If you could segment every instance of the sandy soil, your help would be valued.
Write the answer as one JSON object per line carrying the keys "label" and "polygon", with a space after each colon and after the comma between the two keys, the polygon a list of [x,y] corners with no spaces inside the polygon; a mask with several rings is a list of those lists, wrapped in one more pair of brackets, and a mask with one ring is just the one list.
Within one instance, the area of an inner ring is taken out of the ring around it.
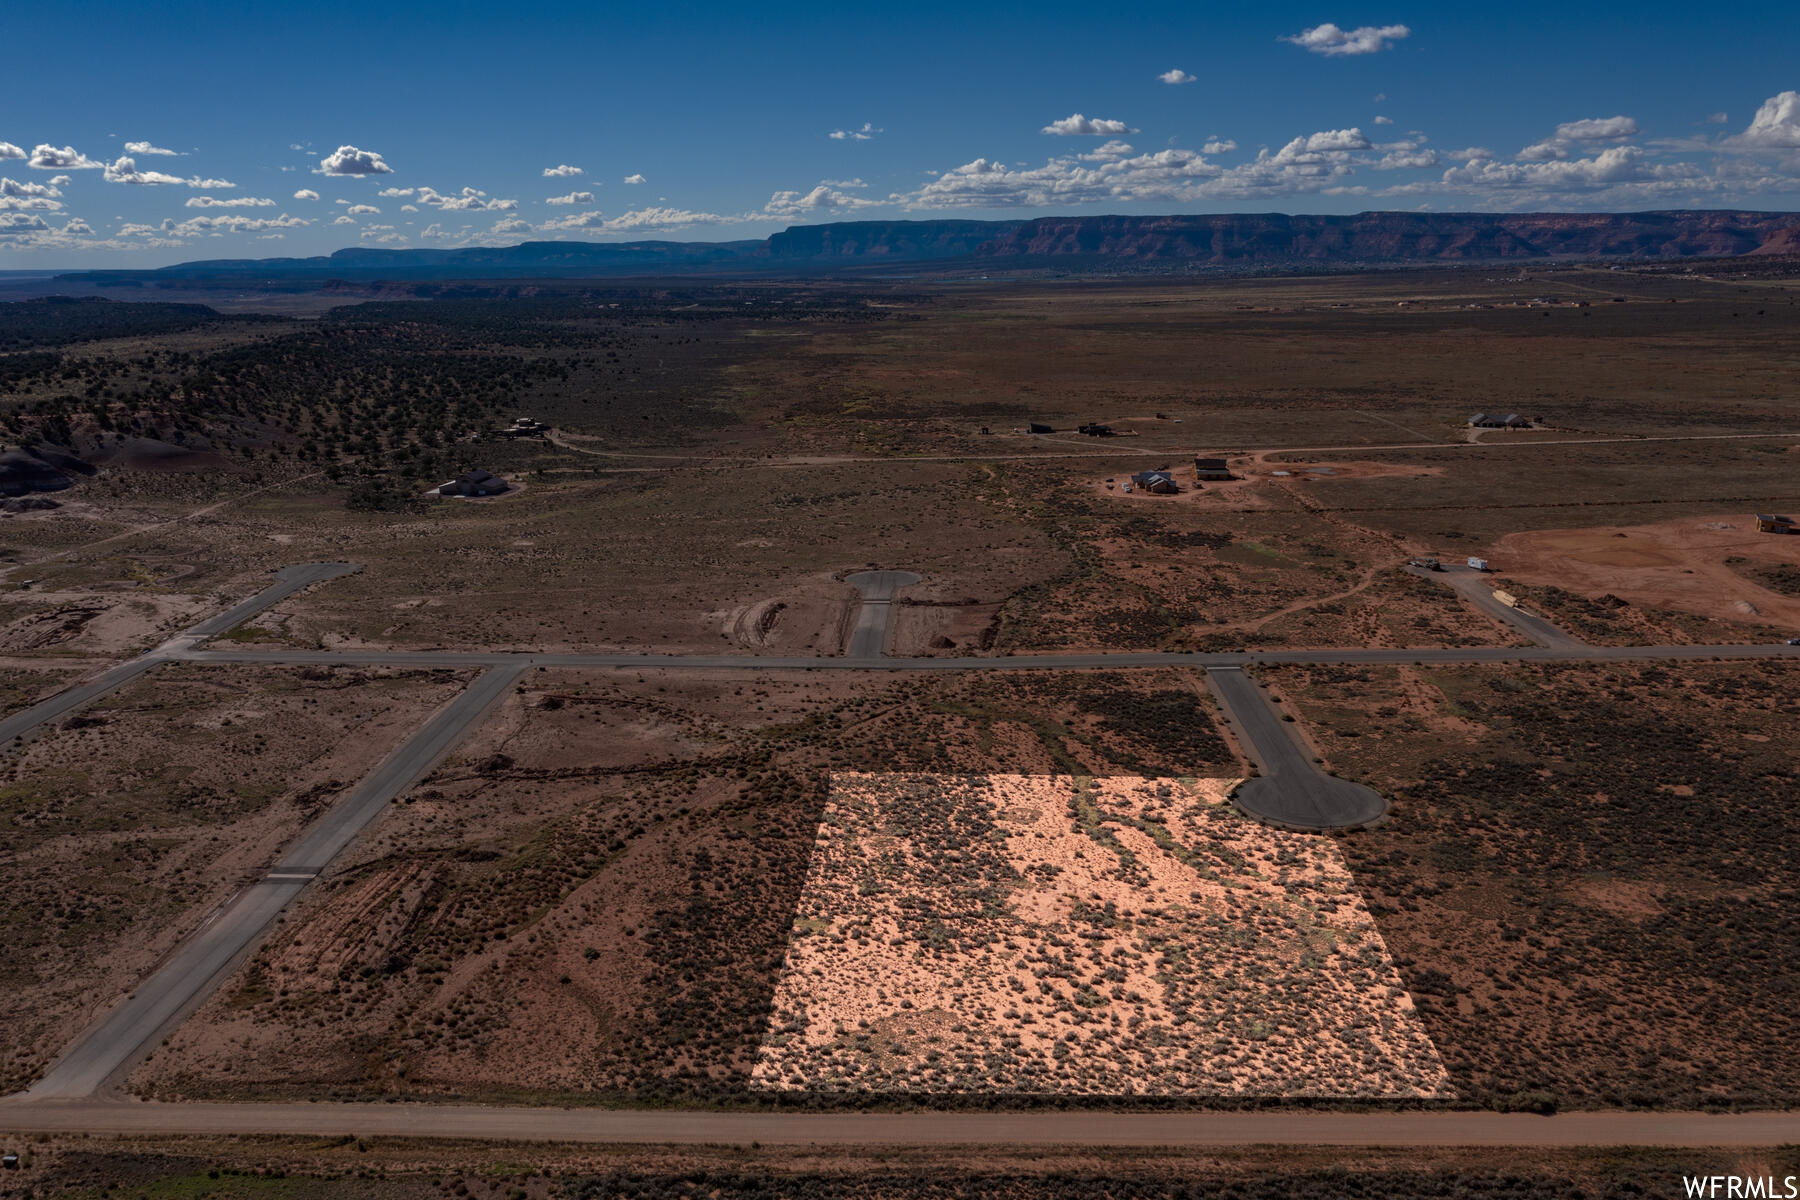
{"label": "sandy soil", "polygon": [[10,902],[0,910],[0,938],[8,950],[0,966],[0,1091],[34,1074],[82,1027],[125,992],[209,912],[272,860],[297,831],[461,684],[453,673],[169,667],[134,683],[29,741],[0,771],[0,819],[9,831],[0,855],[0,886]]}
{"label": "sandy soil", "polygon": [[1800,564],[1800,537],[1759,534],[1750,513],[1737,512],[1637,526],[1606,526],[1518,533],[1506,536],[1493,546],[1490,557],[1497,571],[1531,584],[1556,586],[1593,596],[1614,595],[1636,606],[1671,608],[1721,620],[1759,622],[1800,629],[1800,597],[1784,596],[1754,583],[1725,563],[1730,556],[1762,562]]}
{"label": "sandy soil", "polygon": [[[1088,487],[1094,495],[1142,504],[1168,504],[1246,508],[1278,506],[1283,502],[1268,492],[1270,485],[1324,484],[1336,481],[1388,478],[1412,478],[1441,475],[1444,468],[1369,460],[1332,460],[1298,459],[1290,461],[1275,456],[1280,452],[1260,452],[1244,457],[1227,459],[1236,478],[1228,481],[1203,481],[1196,489],[1191,458],[1173,460],[1173,473],[1183,490],[1173,495],[1151,494],[1135,488],[1128,494],[1123,490],[1133,470],[1095,479]],[[1166,457],[1157,457],[1158,463],[1169,461]]]}
{"label": "sandy soil", "polygon": [[211,597],[177,593],[41,592],[28,590],[10,593],[0,605],[0,652],[11,654],[70,654],[124,657],[149,648],[208,614],[215,607]]}
{"label": "sandy soil", "polygon": [[1228,782],[1009,776],[836,775],[753,1081],[769,1090],[1125,1095],[1448,1096],[1447,1077],[1334,843],[1254,826],[1222,803]]}

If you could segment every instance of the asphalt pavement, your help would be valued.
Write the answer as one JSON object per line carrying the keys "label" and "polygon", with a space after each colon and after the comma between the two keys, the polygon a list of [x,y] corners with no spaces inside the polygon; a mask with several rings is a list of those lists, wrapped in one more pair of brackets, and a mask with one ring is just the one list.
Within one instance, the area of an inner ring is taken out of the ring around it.
{"label": "asphalt pavement", "polygon": [[1315,766],[1308,748],[1259,687],[1240,667],[1215,667],[1208,670],[1205,677],[1262,773],[1241,784],[1231,795],[1238,807],[1256,818],[1284,828],[1319,831],[1360,827],[1379,818],[1387,811],[1387,801],[1371,788],[1330,776]]}
{"label": "asphalt pavement", "polygon": [[0,722],[0,748],[45,724],[87,704],[161,664],[182,657],[200,643],[239,624],[290,595],[317,582],[347,574],[360,569],[350,563],[299,564],[278,570],[275,583],[256,595],[170,639],[136,659],[116,665],[90,681],[75,685]]}
{"label": "asphalt pavement", "polygon": [[893,601],[898,590],[919,582],[920,576],[906,571],[878,570],[850,574],[845,580],[861,593],[861,600],[848,648],[848,657],[852,659],[876,659],[885,655],[890,637],[893,613]]}
{"label": "asphalt pavement", "polygon": [[1445,564],[1438,573],[1418,568],[1408,568],[1412,573],[1424,578],[1441,580],[1479,610],[1501,622],[1512,627],[1541,647],[1565,651],[1577,649],[1586,645],[1547,620],[1503,603],[1496,596],[1493,587],[1485,573],[1460,564]]}
{"label": "asphalt pavement", "polygon": [[502,1107],[427,1103],[190,1103],[96,1102],[29,1104],[0,1100],[0,1128],[26,1133],[342,1136],[652,1145],[1022,1146],[1217,1147],[1252,1145],[1401,1147],[1410,1146],[1564,1147],[1629,1146],[1682,1148],[1779,1146],[1800,1143],[1800,1113],[1580,1112],[1547,1117],[1487,1112],[1107,1111],[803,1113]]}
{"label": "asphalt pavement", "polygon": [[114,1077],[136,1063],[145,1047],[163,1030],[199,1006],[253,947],[271,922],[393,799],[428,771],[519,677],[523,666],[509,665],[490,668],[390,755],[344,799],[332,806],[271,870],[236,894],[168,959],[83,1036],[23,1095],[26,1100],[68,1100],[93,1096]]}

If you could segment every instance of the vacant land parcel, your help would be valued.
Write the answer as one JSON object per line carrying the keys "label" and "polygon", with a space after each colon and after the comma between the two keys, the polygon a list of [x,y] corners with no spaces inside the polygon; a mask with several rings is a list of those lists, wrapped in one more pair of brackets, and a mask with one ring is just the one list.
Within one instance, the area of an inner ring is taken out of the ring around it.
{"label": "vacant land parcel", "polygon": [[786,1091],[1225,1096],[1437,1097],[1449,1095],[1447,1079],[1333,842],[1258,827],[1222,802],[1229,782],[1010,776],[851,775],[835,777],[754,1081],[761,1087]]}

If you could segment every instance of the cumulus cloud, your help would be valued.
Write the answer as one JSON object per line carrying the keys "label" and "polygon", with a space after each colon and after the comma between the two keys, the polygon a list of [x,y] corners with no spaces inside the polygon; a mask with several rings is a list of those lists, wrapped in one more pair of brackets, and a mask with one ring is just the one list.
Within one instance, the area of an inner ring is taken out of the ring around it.
{"label": "cumulus cloud", "polygon": [[137,168],[134,158],[122,156],[104,167],[104,179],[108,182],[137,185],[155,185],[184,184],[184,180],[180,177],[157,171]]}
{"label": "cumulus cloud", "polygon": [[417,206],[409,203],[400,206],[400,211],[406,213],[417,213],[421,210]]}
{"label": "cumulus cloud", "polygon": [[50,226],[42,217],[27,213],[0,211],[0,239],[20,237],[49,230]]}
{"label": "cumulus cloud", "polygon": [[365,204],[351,205],[346,211],[349,216],[365,215],[378,215],[381,210],[376,206]]}
{"label": "cumulus cloud", "polygon": [[1112,136],[1138,133],[1137,129],[1128,126],[1122,121],[1087,117],[1078,112],[1052,122],[1041,129],[1044,134],[1062,136]]}
{"label": "cumulus cloud", "polygon": [[1169,85],[1180,85],[1196,81],[1197,77],[1179,68],[1173,68],[1157,76],[1160,81]]}
{"label": "cumulus cloud", "polygon": [[1134,148],[1126,142],[1114,139],[1107,142],[1093,150],[1079,156],[1082,161],[1097,162],[1111,162],[1130,157],[1135,153]]}
{"label": "cumulus cloud", "polygon": [[356,224],[354,218],[346,215],[341,215],[332,221],[333,226],[352,225]]}
{"label": "cumulus cloud", "polygon": [[46,143],[40,143],[33,150],[26,165],[36,169],[57,170],[102,169],[105,164],[88,158],[83,154],[68,146],[58,148]]}
{"label": "cumulus cloud", "polygon": [[865,141],[869,140],[885,131],[875,127],[870,122],[866,122],[858,129],[840,129],[829,132],[828,137],[832,140],[843,140]]}
{"label": "cumulus cloud", "polygon": [[156,146],[148,141],[133,141],[124,144],[124,149],[127,154],[142,156],[178,156],[180,152]]}
{"label": "cumulus cloud", "polygon": [[383,198],[403,198],[412,197],[415,193],[415,188],[402,188],[390,186],[381,190],[377,195]]}
{"label": "cumulus cloud", "polygon": [[717,214],[661,207],[631,211],[609,220],[597,212],[579,213],[550,221],[539,227],[544,232],[583,231],[643,233],[671,231],[696,226],[724,223],[732,219]]}
{"label": "cumulus cloud", "polygon": [[207,195],[189,197],[184,206],[191,208],[221,208],[266,207],[274,206],[275,201],[267,198],[243,197],[220,199]]}
{"label": "cumulus cloud", "polygon": [[1215,155],[1227,153],[1234,151],[1239,147],[1236,141],[1228,138],[1223,139],[1214,137],[1207,140],[1202,147],[1202,153],[1209,155]]}
{"label": "cumulus cloud", "polygon": [[277,217],[255,218],[237,215],[211,216],[195,216],[179,222],[167,218],[155,225],[145,224],[127,224],[120,227],[119,235],[123,237],[139,237],[157,235],[167,238],[183,239],[201,236],[218,236],[231,233],[256,233],[302,227],[311,223],[308,219],[291,217],[284,213]]}
{"label": "cumulus cloud", "polygon": [[546,198],[545,203],[560,206],[592,204],[595,196],[589,191],[573,191],[564,195]]}
{"label": "cumulus cloud", "polygon": [[1621,142],[1641,132],[1635,119],[1621,115],[1607,118],[1587,118],[1560,124],[1552,136],[1522,149],[1516,157],[1520,162],[1540,162],[1568,159],[1583,146],[1611,142]]}
{"label": "cumulus cloud", "polygon": [[773,194],[763,210],[768,216],[787,218],[848,211],[874,206],[880,202],[838,190],[822,182],[808,192],[782,191]]}
{"label": "cumulus cloud", "polygon": [[420,187],[400,194],[410,194],[414,196],[418,205],[432,207],[444,212],[469,211],[512,211],[517,209],[517,201],[509,199],[489,199],[486,192],[470,187],[465,187],[457,194],[445,195],[430,187]]}
{"label": "cumulus cloud", "polygon": [[21,147],[5,141],[0,141],[0,159],[21,159],[26,157],[25,151]]}
{"label": "cumulus cloud", "polygon": [[580,176],[586,174],[582,168],[566,164],[561,164],[554,167],[542,169],[542,176],[548,178],[555,178]]}
{"label": "cumulus cloud", "polygon": [[623,183],[630,185],[639,185],[647,182],[646,177],[640,173],[635,173],[624,177]]}
{"label": "cumulus cloud", "polygon": [[1388,126],[1394,123],[1392,119],[1384,115],[1377,115],[1374,119],[1373,123],[1378,126]]}
{"label": "cumulus cloud", "polygon": [[494,235],[508,235],[512,234],[530,232],[532,228],[529,222],[516,218],[503,218],[496,221],[489,232]]}
{"label": "cumulus cloud", "polygon": [[1348,30],[1328,22],[1293,35],[1285,36],[1280,40],[1299,46],[1313,53],[1329,56],[1350,56],[1370,54],[1391,48],[1394,42],[1408,37],[1411,31],[1407,25],[1363,26]]}
{"label": "cumulus cloud", "polygon": [[1705,181],[1704,172],[1689,162],[1656,162],[1637,146],[1614,146],[1585,158],[1531,162],[1500,163],[1491,159],[1472,159],[1462,166],[1446,169],[1441,181],[1454,189],[1477,191],[1503,191],[1532,190],[1542,193],[1578,192],[1629,184],[1646,194],[1692,187]]}
{"label": "cumulus cloud", "polygon": [[1728,140],[1731,145],[1751,149],[1774,149],[1781,150],[1800,149],[1800,91],[1788,90],[1777,94],[1763,103],[1744,132]]}
{"label": "cumulus cloud", "polygon": [[1719,111],[1709,114],[1705,119],[1706,123],[1710,124],[1721,125],[1726,124],[1729,118],[1728,113],[1724,111]]}
{"label": "cumulus cloud", "polygon": [[[60,211],[62,207],[60,200],[62,193],[57,183],[41,184],[30,181],[16,181],[10,178],[0,178],[0,212],[23,212],[27,211],[50,212]],[[65,181],[67,177],[56,177]]]}
{"label": "cumulus cloud", "polygon": [[316,201],[320,199],[320,194],[314,190],[308,189],[299,189],[294,193],[293,198],[299,200],[307,200]]}
{"label": "cumulus cloud", "polygon": [[322,159],[315,173],[332,176],[366,176],[391,174],[393,170],[378,152],[362,150],[352,145],[340,145],[336,151]]}
{"label": "cumulus cloud", "polygon": [[183,181],[189,187],[199,189],[218,189],[233,188],[237,186],[233,181],[200,177],[191,177]]}

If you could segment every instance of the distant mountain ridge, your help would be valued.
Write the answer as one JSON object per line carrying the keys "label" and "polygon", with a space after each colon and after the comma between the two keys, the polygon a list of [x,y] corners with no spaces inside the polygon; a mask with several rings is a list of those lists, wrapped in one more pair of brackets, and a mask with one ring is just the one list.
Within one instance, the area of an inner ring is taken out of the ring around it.
{"label": "distant mountain ridge", "polygon": [[1677,209],[1635,213],[1452,213],[1370,212],[1348,215],[1229,214],[1049,217],[1004,221],[934,220],[863,221],[794,226],[760,241],[525,242],[514,246],[449,249],[350,248],[314,258],[196,261],[150,271],[88,271],[58,277],[95,284],[270,281],[474,279],[678,274],[751,275],[819,274],[913,263],[1003,270],[1039,267],[1085,270],[1209,267],[1248,268],[1599,258],[1657,259],[1800,252],[1800,213]]}

